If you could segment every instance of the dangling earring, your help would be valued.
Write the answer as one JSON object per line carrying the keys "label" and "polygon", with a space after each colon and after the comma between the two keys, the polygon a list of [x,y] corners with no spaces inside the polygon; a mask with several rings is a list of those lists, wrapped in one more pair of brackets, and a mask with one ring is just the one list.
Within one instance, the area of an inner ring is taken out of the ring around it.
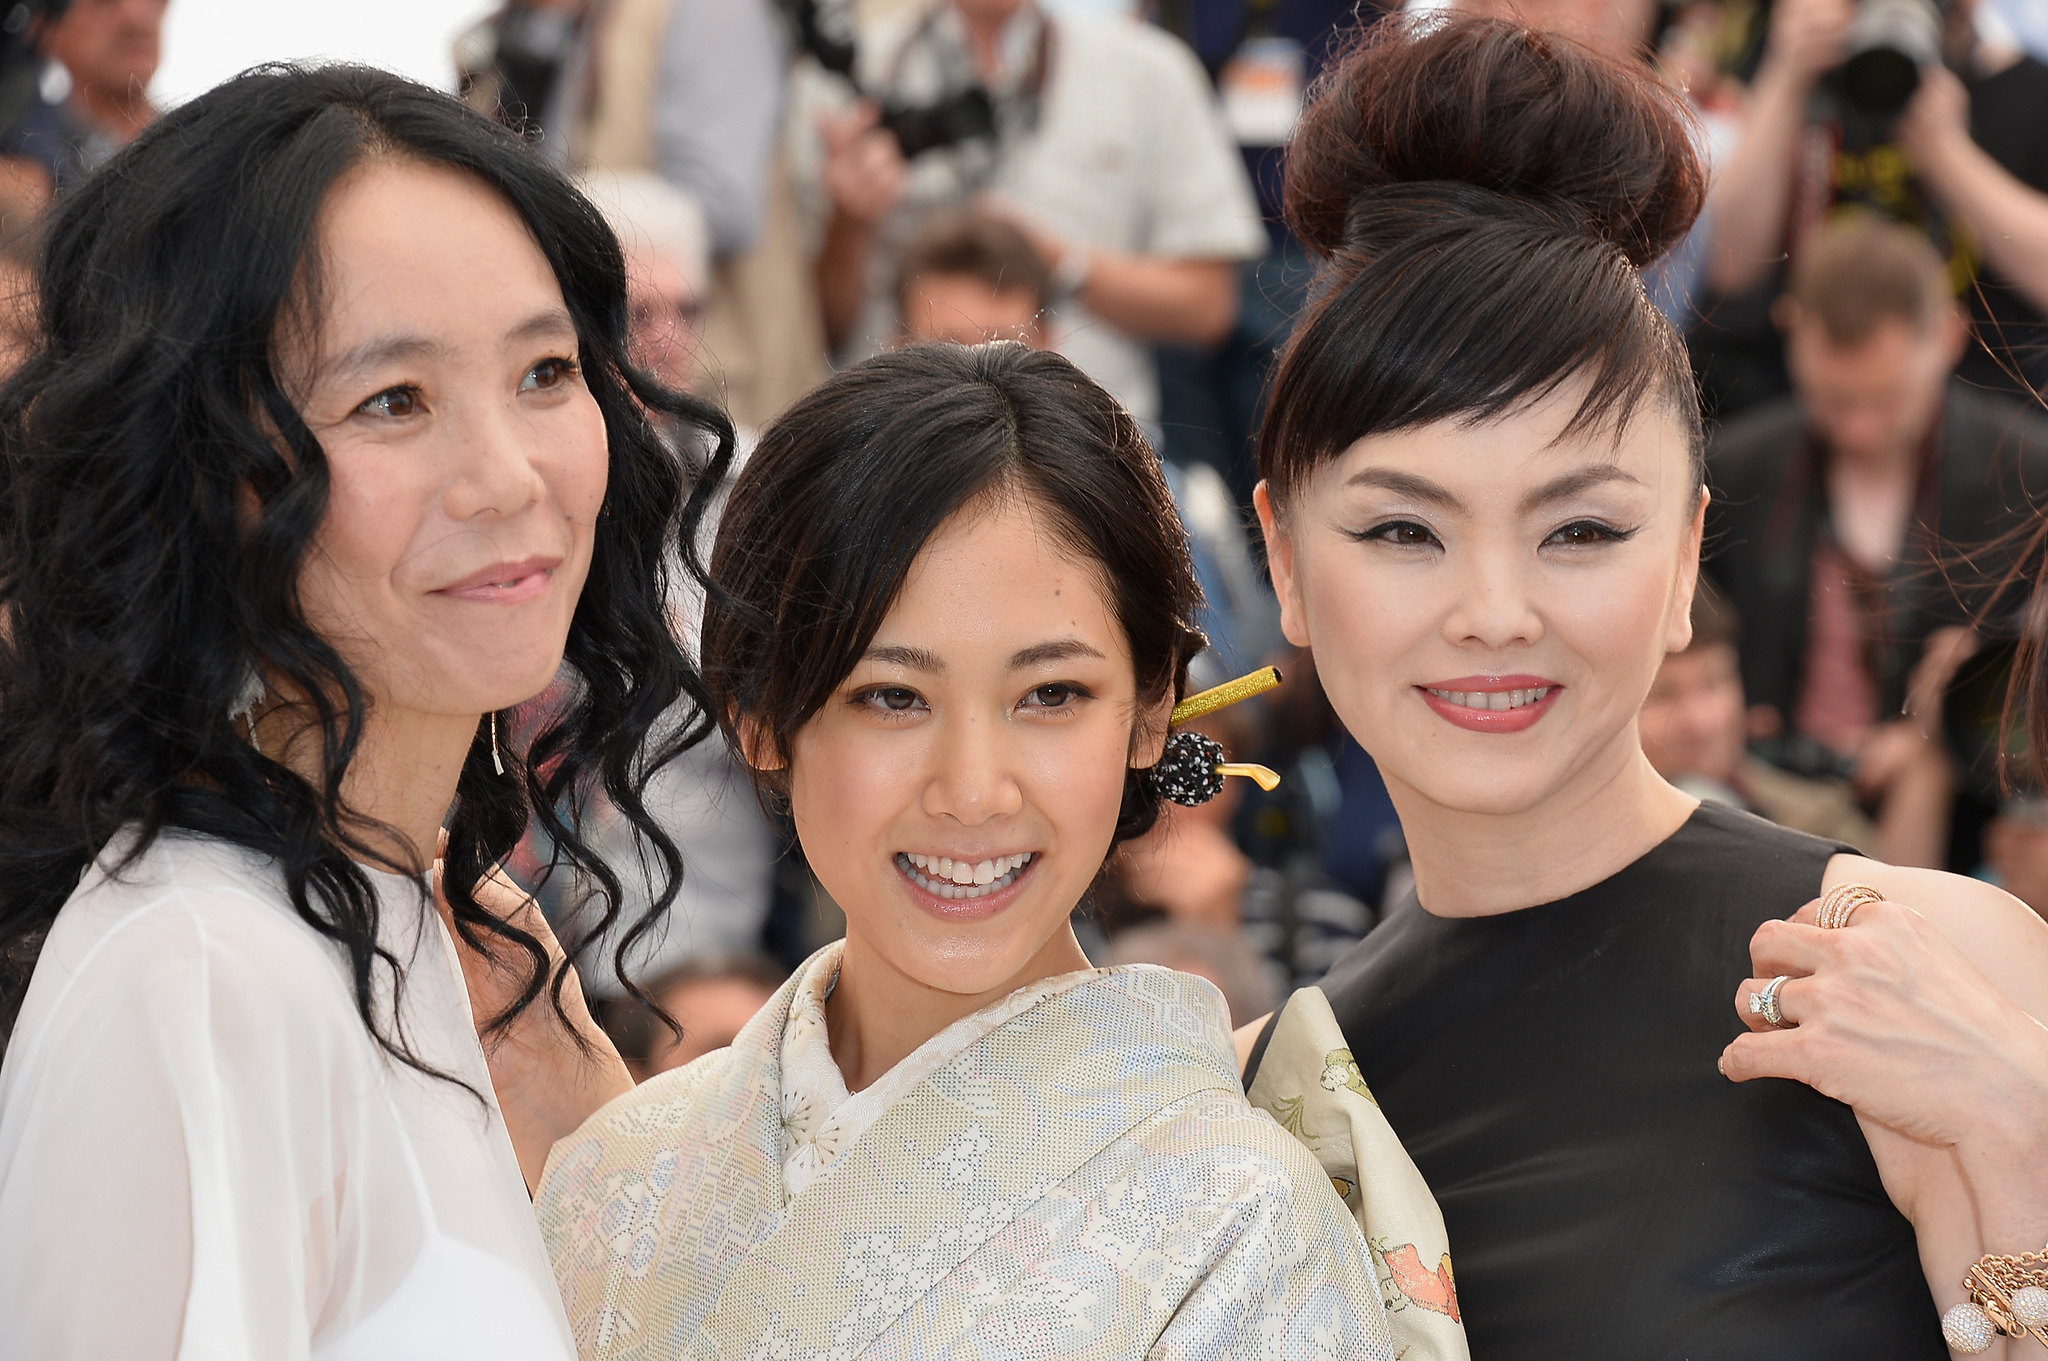
{"label": "dangling earring", "polygon": [[500,753],[498,741],[498,717],[496,711],[491,711],[489,716],[491,752],[495,770],[498,775],[503,776],[505,772]]}
{"label": "dangling earring", "polygon": [[236,696],[228,717],[231,724],[239,719],[246,722],[249,741],[259,756],[263,754],[257,729],[255,711],[266,692],[266,687],[259,672],[252,667],[247,679]]}

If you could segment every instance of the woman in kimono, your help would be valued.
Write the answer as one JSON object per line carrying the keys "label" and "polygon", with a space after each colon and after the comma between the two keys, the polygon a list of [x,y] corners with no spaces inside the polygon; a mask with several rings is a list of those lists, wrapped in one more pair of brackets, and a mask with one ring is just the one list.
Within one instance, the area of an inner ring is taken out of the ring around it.
{"label": "woman in kimono", "polygon": [[[1936,1358],[1993,1347],[2025,1288],[2043,1326],[2040,1083],[1996,1081],[2038,1067],[2048,1000],[2048,924],[1988,884],[1886,865],[1676,791],[1644,759],[1636,717],[1664,654],[1685,648],[1708,492],[1697,393],[1682,341],[1647,298],[1640,273],[1689,230],[1705,186],[1681,98],[1645,69],[1509,23],[1435,16],[1385,22],[1332,72],[1291,145],[1286,199],[1297,230],[1328,262],[1278,371],[1261,445],[1260,514],[1288,638],[1313,650],[1330,703],[1385,776],[1412,853],[1417,893],[1257,1034],[1250,1091],[1333,1150],[1345,1101],[1370,1093],[1435,1192],[1457,1261],[1462,1313],[1477,1355],[1527,1358]],[[1879,1006],[1889,988],[1924,994],[1936,1009]],[[1889,1044],[1893,1065],[1841,1060]]]}
{"label": "woman in kimono", "polygon": [[702,661],[722,720],[765,793],[787,804],[811,867],[846,917],[846,937],[809,959],[731,1045],[613,1101],[553,1149],[535,1204],[584,1361],[730,1357],[1391,1357],[1379,1285],[1366,1245],[1310,1153],[1243,1098],[1221,996],[1207,982],[1154,967],[1090,968],[1069,922],[1113,846],[1153,824],[1162,794],[1216,779],[1214,756],[1156,769],[1198,635],[1188,549],[1157,462],[1128,416],[1063,358],[1008,344],[899,350],[837,375],[770,427],[734,488],[714,552]]}

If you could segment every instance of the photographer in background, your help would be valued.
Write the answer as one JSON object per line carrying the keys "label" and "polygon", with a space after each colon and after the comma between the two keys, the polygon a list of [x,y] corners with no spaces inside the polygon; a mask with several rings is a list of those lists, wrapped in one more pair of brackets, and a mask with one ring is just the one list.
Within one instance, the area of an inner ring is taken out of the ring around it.
{"label": "photographer in background", "polygon": [[1861,853],[1890,864],[1939,868],[1946,862],[1949,821],[1955,780],[1953,763],[1937,734],[1908,730],[1918,741],[1903,745],[1877,806],[1866,813],[1856,788],[1848,779],[1783,771],[1747,749],[1748,717],[1740,665],[1740,620],[1721,594],[1704,581],[1695,592],[1691,610],[1692,638],[1684,651],[1667,654],[1642,708],[1640,728],[1645,755],[1660,775],[1696,798],[1743,808],[1788,828],[1852,845]]}
{"label": "photographer in background", "polygon": [[[2048,491],[2048,424],[2021,404],[1950,378],[1968,331],[1942,262],[1923,235],[1880,219],[1858,216],[1827,228],[1794,266],[1790,290],[1776,308],[1797,396],[1762,406],[1718,431],[1709,450],[1708,572],[1743,619],[1742,678],[1751,708],[1751,737],[1777,740],[1775,759],[1806,774],[1846,765],[1868,806],[1881,807],[1939,725],[1940,698],[1975,642],[1968,629],[2006,569],[1987,548],[2040,514],[2030,500]],[[1992,810],[1959,805],[1949,868],[1975,869],[1978,833]]]}
{"label": "photographer in background", "polygon": [[1712,224],[1706,320],[1690,337],[1711,408],[1725,416],[1788,390],[1783,353],[1767,315],[1787,257],[1796,262],[1835,213],[1854,208],[1903,223],[1926,236],[1947,263],[1951,290],[1963,298],[1981,345],[1970,345],[1960,358],[1959,375],[1975,386],[2021,395],[2048,384],[2048,200],[2039,191],[2048,190],[2048,65],[1979,35],[1976,0],[1776,0],[1764,56],[1753,81],[1743,138],[1715,179],[1707,216]]}
{"label": "photographer in background", "polygon": [[1262,257],[1268,244],[1244,167],[1197,59],[1177,38],[1131,21],[1050,16],[1033,0],[926,0],[907,11],[856,30],[851,75],[866,96],[820,118],[815,177],[824,227],[818,274],[826,331],[836,353],[848,359],[874,352],[896,335],[893,268],[902,248],[933,212],[969,205],[1008,217],[1031,240],[1055,283],[1051,344],[1104,386],[1156,434],[1159,390],[1150,341],[1214,343],[1230,332],[1238,311],[1236,262]]}
{"label": "photographer in background", "polygon": [[30,24],[42,56],[55,63],[56,81],[46,81],[40,97],[20,108],[0,132],[0,155],[37,166],[57,194],[65,191],[136,138],[159,112],[147,94],[161,57],[161,36],[168,0],[46,0],[11,7]]}

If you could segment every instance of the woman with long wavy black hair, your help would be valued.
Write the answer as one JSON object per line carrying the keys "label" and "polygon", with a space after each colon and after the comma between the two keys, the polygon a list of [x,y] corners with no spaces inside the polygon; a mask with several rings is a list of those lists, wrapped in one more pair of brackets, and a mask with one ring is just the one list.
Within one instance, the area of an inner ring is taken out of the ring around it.
{"label": "woman with long wavy black hair", "polygon": [[[28,1357],[568,1357],[573,1347],[522,1186],[552,1139],[627,1082],[583,1010],[572,964],[533,917],[490,910],[486,876],[537,816],[566,860],[617,901],[617,881],[556,812],[573,785],[598,784],[641,835],[669,888],[617,948],[626,950],[665,912],[681,863],[638,797],[649,771],[703,734],[700,686],[666,620],[670,565],[687,557],[702,500],[647,413],[672,416],[721,472],[733,438],[722,415],[658,387],[625,359],[626,298],[620,248],[596,212],[513,134],[427,89],[365,68],[259,69],[172,112],[58,210],[39,269],[40,343],[0,398],[0,1031],[10,1035],[0,1079],[0,1354]],[[567,669],[573,698],[515,750],[509,713]],[[575,1075],[496,1091],[474,1023],[526,1071]],[[445,916],[437,918],[429,873],[445,825]],[[473,1024],[462,953],[486,966]]]}

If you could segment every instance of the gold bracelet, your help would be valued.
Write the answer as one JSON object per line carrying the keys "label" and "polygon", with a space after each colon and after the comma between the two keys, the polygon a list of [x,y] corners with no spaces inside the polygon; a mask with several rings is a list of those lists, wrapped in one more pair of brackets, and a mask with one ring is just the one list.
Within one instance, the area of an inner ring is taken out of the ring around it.
{"label": "gold bracelet", "polygon": [[1971,1268],[1963,1283],[1970,1302],[1956,1305],[1942,1316],[1942,1330],[1949,1345],[1959,1353],[1972,1355],[1986,1351],[1999,1335],[2016,1338],[2030,1336],[2048,1347],[2048,1247],[2039,1252],[1981,1257]]}

